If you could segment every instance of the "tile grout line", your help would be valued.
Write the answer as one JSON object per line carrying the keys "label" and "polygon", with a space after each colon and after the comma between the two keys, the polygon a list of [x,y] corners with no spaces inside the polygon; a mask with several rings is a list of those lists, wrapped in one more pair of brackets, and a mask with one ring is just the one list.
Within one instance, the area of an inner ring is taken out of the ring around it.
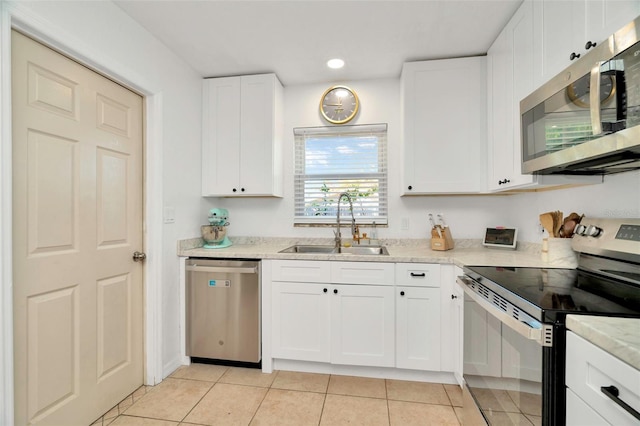
{"label": "tile grout line", "polygon": [[279,370],[274,370],[275,372],[275,376],[272,381],[266,389],[267,389],[260,403],[253,414],[247,425],[250,425],[251,423],[254,419],[267,396],[272,388],[272,386],[276,379],[278,374],[279,374]]}
{"label": "tile grout line", "polygon": [[[254,421],[257,414],[271,389],[282,391],[292,391],[306,393],[324,394],[320,415],[318,422],[318,426],[322,423],[323,416],[327,401],[327,395],[332,395],[364,398],[369,399],[379,400],[379,398],[368,396],[345,394],[337,394],[329,393],[329,386],[334,375],[330,374],[324,392],[320,392],[309,390],[292,389],[273,387],[280,372],[276,369],[274,378],[266,388],[267,391],[252,416],[248,424]],[[175,379],[179,379],[209,383],[210,386],[203,396],[195,403],[178,424],[184,423],[186,419],[218,383],[236,385],[250,387],[263,387],[247,384],[224,383],[220,381],[232,370],[229,367],[224,373],[219,376],[217,380],[212,382],[198,379],[173,377]],[[447,406],[453,409],[457,421],[459,422],[451,397],[442,383],[440,383],[447,397],[449,404],[436,404],[427,402],[398,400],[398,401],[411,402],[427,405],[438,405]],[[387,416],[388,424],[391,425],[390,401],[396,401],[389,398],[388,379],[383,379],[385,388],[385,396],[387,411]],[[129,416],[125,412],[112,419],[112,422],[122,415]],[[153,417],[147,417],[133,416],[131,417],[154,419]],[[510,394],[509,399],[513,400]]]}
{"label": "tile grout line", "polygon": [[[181,423],[185,421],[185,420],[191,413],[195,408],[206,396],[213,388],[218,382],[217,381],[212,383],[208,390],[203,395],[193,406],[178,423]],[[208,382],[206,383],[210,383],[212,382]]]}
{"label": "tile grout line", "polygon": [[387,411],[388,424],[391,425],[391,415],[389,403],[388,392],[388,387],[387,389],[388,384],[388,380],[386,379],[384,379],[385,387],[385,392]]}

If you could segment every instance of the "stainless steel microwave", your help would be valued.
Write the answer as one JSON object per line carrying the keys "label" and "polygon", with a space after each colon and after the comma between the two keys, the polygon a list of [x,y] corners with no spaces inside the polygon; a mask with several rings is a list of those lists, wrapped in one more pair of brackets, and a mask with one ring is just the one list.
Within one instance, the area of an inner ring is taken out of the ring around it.
{"label": "stainless steel microwave", "polygon": [[608,174],[640,169],[640,16],[594,48],[590,52],[520,102],[522,155],[522,172],[528,174]]}

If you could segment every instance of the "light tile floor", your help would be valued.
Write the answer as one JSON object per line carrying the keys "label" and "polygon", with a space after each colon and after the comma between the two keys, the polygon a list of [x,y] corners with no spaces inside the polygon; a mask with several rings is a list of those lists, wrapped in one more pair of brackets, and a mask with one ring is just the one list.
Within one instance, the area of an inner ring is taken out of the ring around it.
{"label": "light tile floor", "polygon": [[100,419],[93,425],[114,426],[145,425],[151,426],[176,425],[296,425],[368,425],[460,425],[462,395],[459,386],[428,383],[282,371],[264,375],[261,370],[201,364],[193,364],[179,369],[157,386],[141,388]]}

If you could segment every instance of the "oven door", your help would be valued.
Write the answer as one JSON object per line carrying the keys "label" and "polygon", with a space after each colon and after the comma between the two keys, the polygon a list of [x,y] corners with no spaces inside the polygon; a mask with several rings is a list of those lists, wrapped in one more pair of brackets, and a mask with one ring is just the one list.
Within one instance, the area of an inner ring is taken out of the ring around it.
{"label": "oven door", "polygon": [[[463,376],[465,383],[464,413],[465,419],[477,419],[471,423],[476,424],[483,418],[487,424],[542,424],[543,408],[543,346],[550,343],[545,341],[545,328],[542,324],[523,312],[506,305],[504,299],[467,277],[458,277],[458,283],[465,291],[464,318]],[[479,293],[475,290],[482,287]]]}

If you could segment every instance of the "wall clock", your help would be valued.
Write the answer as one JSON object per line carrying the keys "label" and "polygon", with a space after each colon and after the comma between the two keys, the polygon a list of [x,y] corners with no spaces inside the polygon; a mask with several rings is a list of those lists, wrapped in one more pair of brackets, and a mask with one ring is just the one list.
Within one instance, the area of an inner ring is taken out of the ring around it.
{"label": "wall clock", "polygon": [[[582,108],[589,108],[590,102],[590,75],[586,75],[568,86],[567,86],[566,91],[568,98],[576,105]],[[616,85],[615,76],[611,75],[601,75],[600,92],[600,96],[601,104],[605,104],[611,100],[615,94]]]}
{"label": "wall clock", "polygon": [[359,100],[356,93],[351,89],[345,86],[332,86],[325,91],[322,96],[320,102],[320,111],[324,119],[333,124],[343,124],[348,122],[356,116],[359,108]]}

